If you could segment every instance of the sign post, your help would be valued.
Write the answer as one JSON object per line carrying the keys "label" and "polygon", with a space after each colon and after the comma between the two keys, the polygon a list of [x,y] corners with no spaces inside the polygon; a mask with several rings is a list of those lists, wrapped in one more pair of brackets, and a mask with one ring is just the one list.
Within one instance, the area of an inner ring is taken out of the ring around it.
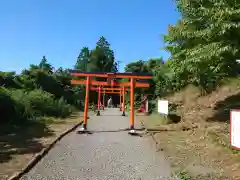
{"label": "sign post", "polygon": [[231,110],[230,115],[230,139],[232,148],[236,150],[240,150],[240,110]]}
{"label": "sign post", "polygon": [[158,100],[158,113],[163,115],[166,121],[167,119],[167,118],[169,111],[168,113],[169,110],[168,105],[168,101],[166,100]]}
{"label": "sign post", "polygon": [[168,101],[166,100],[158,100],[158,113],[161,114],[168,115]]}

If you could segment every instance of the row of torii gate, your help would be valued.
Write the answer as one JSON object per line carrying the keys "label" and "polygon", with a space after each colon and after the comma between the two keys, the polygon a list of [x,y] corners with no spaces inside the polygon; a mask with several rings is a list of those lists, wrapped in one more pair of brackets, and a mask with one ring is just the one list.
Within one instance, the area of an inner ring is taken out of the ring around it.
{"label": "row of torii gate", "polygon": [[[101,94],[119,94],[120,96],[120,106],[122,113],[123,116],[125,116],[125,95],[129,90],[130,92],[130,129],[129,133],[131,134],[135,134],[136,132],[134,126],[134,100],[135,88],[145,88],[150,87],[150,84],[145,82],[138,82],[141,80],[147,80],[152,79],[152,75],[148,73],[111,73],[101,72],[97,73],[87,72],[82,72],[78,70],[71,70],[71,75],[77,77],[86,77],[86,79],[82,80],[71,80],[71,84],[80,85],[85,85],[86,87],[85,101],[84,108],[84,117],[83,126],[80,131],[83,132],[81,133],[87,132],[88,110],[89,100],[89,91],[91,90],[98,91],[98,108],[97,115],[100,115]],[[104,81],[97,81],[92,79],[94,77],[98,77],[105,78],[108,80]],[[127,79],[126,78],[130,80],[130,82],[117,82],[115,81],[119,78],[123,79]],[[130,87],[130,89],[128,88],[126,87]],[[121,97],[122,95],[123,99]]]}
{"label": "row of torii gate", "polygon": [[[128,91],[129,93],[129,89],[124,88],[126,87],[120,88],[109,88],[98,86],[100,87],[91,87],[90,90],[93,91],[97,91],[98,93],[97,113],[97,114],[95,115],[100,116],[100,109],[104,110],[105,106],[105,95],[108,94],[115,94],[119,95],[120,112],[121,110],[122,112],[122,116],[125,116],[125,93],[126,95]],[[145,95],[142,99],[141,103],[140,103],[141,105],[137,111],[137,112],[141,112],[148,113],[148,100],[146,96]],[[101,97],[102,98],[102,102],[101,99]],[[102,94],[102,97],[101,96]]]}

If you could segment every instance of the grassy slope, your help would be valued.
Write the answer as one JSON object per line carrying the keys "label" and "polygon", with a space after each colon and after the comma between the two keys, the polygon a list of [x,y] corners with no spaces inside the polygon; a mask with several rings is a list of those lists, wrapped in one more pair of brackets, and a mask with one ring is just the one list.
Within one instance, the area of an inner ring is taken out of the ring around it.
{"label": "grassy slope", "polygon": [[155,115],[143,119],[147,127],[154,130],[162,129],[158,133],[154,133],[154,137],[156,140],[164,150],[176,171],[181,172],[181,176],[182,179],[187,179],[185,175],[182,172],[186,172],[190,175],[191,179],[240,179],[240,153],[231,149],[229,138],[229,109],[234,108],[240,108],[240,79],[233,79],[225,82],[223,86],[207,96],[200,96],[199,90],[195,87],[190,86],[181,91],[165,98],[172,103],[177,104],[177,114],[183,118],[179,124],[166,124],[166,120]]}

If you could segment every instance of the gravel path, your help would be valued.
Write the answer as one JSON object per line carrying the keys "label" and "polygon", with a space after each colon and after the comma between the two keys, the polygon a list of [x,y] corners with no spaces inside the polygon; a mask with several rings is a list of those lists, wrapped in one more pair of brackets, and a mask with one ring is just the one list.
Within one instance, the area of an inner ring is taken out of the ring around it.
{"label": "gravel path", "polygon": [[108,109],[101,113],[101,116],[92,116],[89,121],[88,128],[89,130],[93,131],[93,134],[78,134],[74,132],[68,135],[55,145],[55,146],[30,172],[21,178],[23,180],[38,180],[42,179],[57,180],[170,180],[170,168],[168,163],[164,158],[163,154],[157,153],[155,149],[150,146],[149,139],[148,137],[130,136],[127,131],[119,131],[119,129],[129,128],[129,117],[122,117],[119,109]]}

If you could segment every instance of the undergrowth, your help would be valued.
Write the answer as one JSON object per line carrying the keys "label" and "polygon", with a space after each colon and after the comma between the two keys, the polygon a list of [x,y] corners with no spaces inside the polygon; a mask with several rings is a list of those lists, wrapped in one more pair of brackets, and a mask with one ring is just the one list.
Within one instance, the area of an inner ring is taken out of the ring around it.
{"label": "undergrowth", "polygon": [[26,120],[37,120],[44,116],[55,117],[59,117],[63,118],[69,116],[74,110],[74,108],[65,102],[63,98],[55,99],[53,95],[44,91],[38,90],[29,91],[25,91],[21,89],[7,89],[1,86],[0,91],[0,109],[2,114],[0,123],[20,123]]}

